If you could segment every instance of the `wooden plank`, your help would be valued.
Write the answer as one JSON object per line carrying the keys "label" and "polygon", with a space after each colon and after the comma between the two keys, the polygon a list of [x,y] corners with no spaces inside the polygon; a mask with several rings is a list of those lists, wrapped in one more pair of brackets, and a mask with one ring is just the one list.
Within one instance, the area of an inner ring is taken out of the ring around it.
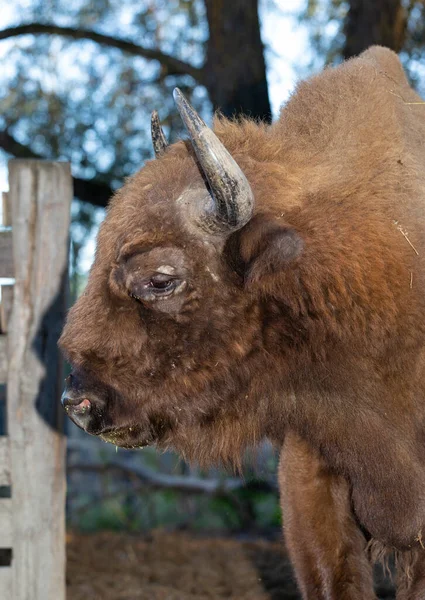
{"label": "wooden plank", "polygon": [[0,439],[0,486],[8,486],[11,484],[10,469],[10,461],[9,442],[9,438],[6,436],[1,436]]}
{"label": "wooden plank", "polygon": [[2,225],[8,227],[12,225],[11,222],[11,214],[9,202],[9,195],[7,192],[3,192],[2,195]]}
{"label": "wooden plank", "polygon": [[0,384],[7,381],[8,362],[7,349],[7,337],[4,335],[0,335]]}
{"label": "wooden plank", "polygon": [[12,248],[12,234],[11,229],[7,231],[0,231],[0,277],[9,278],[14,276],[14,268]]}
{"label": "wooden plank", "polygon": [[13,307],[8,330],[8,351],[9,363],[7,385],[8,430],[10,439],[13,517],[13,562],[14,600],[27,600],[30,589],[31,600],[65,600],[65,439],[63,433],[63,412],[59,403],[63,382],[62,365],[57,343],[63,324],[66,307],[65,285],[67,270],[68,248],[67,234],[69,230],[72,183],[69,164],[23,160],[9,161],[10,202],[12,210],[13,234],[13,251],[16,265]]}
{"label": "wooden plank", "polygon": [[11,600],[14,598],[13,587],[13,569],[10,567],[0,567],[0,589],[2,598]]}
{"label": "wooden plank", "polygon": [[8,498],[0,498],[0,548],[13,548],[13,529],[12,506],[12,499]]}
{"label": "wooden plank", "polygon": [[0,385],[0,436],[3,436],[7,434],[6,415],[6,386],[1,384]]}
{"label": "wooden plank", "polygon": [[11,314],[13,299],[13,285],[2,285],[1,288],[1,293],[0,316],[0,333],[7,333],[9,319]]}

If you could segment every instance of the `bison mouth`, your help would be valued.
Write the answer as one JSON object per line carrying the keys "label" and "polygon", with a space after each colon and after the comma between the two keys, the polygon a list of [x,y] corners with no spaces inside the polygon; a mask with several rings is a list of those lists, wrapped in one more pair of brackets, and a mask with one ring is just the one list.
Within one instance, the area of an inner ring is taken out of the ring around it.
{"label": "bison mouth", "polygon": [[96,414],[89,400],[84,400],[73,407],[65,407],[66,413],[75,424],[89,434],[99,438],[118,447],[129,449],[143,448],[147,446],[152,445],[158,441],[159,436],[155,431],[154,427],[147,425],[144,427],[139,424],[114,425],[111,419],[106,419],[104,415],[101,416]]}
{"label": "bison mouth", "polygon": [[132,426],[112,427],[104,430],[96,435],[104,441],[125,449],[140,449],[155,443],[155,440],[151,432],[145,432],[138,426]]}
{"label": "bison mouth", "polygon": [[79,398],[73,401],[67,400],[64,404],[65,411],[72,422],[89,434],[99,438],[118,447],[129,449],[143,448],[150,445],[157,444],[164,440],[173,428],[169,420],[153,415],[142,418],[143,423],[136,423],[130,419],[124,424],[116,424],[117,419],[107,411],[106,407],[99,411],[98,406],[85,397],[83,400]]}
{"label": "bison mouth", "polygon": [[167,447],[172,444],[172,438],[175,427],[170,420],[164,417],[160,418],[156,415],[150,415],[142,425],[139,423],[120,426],[114,426],[108,427],[93,434],[99,437],[104,441],[112,444],[118,447],[129,449],[136,449],[154,445],[162,447]]}
{"label": "bison mouth", "polygon": [[130,406],[130,402],[115,390],[96,379],[93,375],[82,372],[73,372],[67,379],[62,399],[62,403],[67,415],[76,425],[87,433],[99,437],[105,441],[120,447],[129,449],[142,448],[148,445],[157,444],[168,440],[168,434],[172,432],[176,424],[175,418],[148,408],[139,408],[136,415]]}

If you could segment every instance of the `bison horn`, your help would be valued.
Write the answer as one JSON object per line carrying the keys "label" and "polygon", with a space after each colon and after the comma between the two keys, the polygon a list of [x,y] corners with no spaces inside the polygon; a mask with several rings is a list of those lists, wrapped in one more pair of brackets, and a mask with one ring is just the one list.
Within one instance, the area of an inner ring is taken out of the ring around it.
{"label": "bison horn", "polygon": [[164,153],[168,146],[168,143],[165,136],[160,124],[158,112],[156,110],[152,112],[151,119],[151,130],[152,142],[156,158],[160,157]]}
{"label": "bison horn", "polygon": [[211,129],[207,126],[187,100],[180,90],[176,88],[173,94],[179,113],[190,136],[193,147],[200,165],[208,182],[215,206],[213,214],[203,215],[203,223],[210,231],[215,232],[225,233],[239,229],[249,221],[252,215],[254,203],[254,198],[252,190],[243,172],[231,155]]}

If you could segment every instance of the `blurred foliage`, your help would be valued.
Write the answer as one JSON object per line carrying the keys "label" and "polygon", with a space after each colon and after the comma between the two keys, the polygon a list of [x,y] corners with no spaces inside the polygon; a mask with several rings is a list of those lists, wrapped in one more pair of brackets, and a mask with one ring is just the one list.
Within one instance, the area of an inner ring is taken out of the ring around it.
{"label": "blurred foliage", "polygon": [[[99,529],[123,530],[138,532],[160,527],[172,529],[199,530],[236,533],[241,532],[252,535],[274,533],[281,526],[281,520],[278,495],[263,488],[262,479],[274,480],[277,466],[277,454],[268,444],[264,444],[259,451],[260,462],[247,459],[244,471],[245,486],[235,491],[213,495],[183,492],[165,488],[161,490],[153,489],[130,474],[113,471],[85,472],[79,468],[70,470],[68,481],[68,523],[71,528],[89,532]],[[206,471],[192,468],[173,453],[160,454],[153,448],[147,448],[139,453],[120,451],[121,458],[126,457],[131,462],[140,460],[145,465],[159,472],[171,475],[189,475],[200,479],[225,478],[227,474],[217,468]],[[108,465],[107,452],[103,464]],[[84,464],[84,457],[80,457],[80,464]]]}
{"label": "blurred foliage", "polygon": [[[166,131],[174,137],[181,127],[173,105],[171,91],[177,84],[191,95],[196,84],[190,76],[169,76],[158,62],[128,55],[118,50],[86,40],[73,40],[58,36],[36,35],[20,37],[3,43],[2,47],[9,46],[3,57],[3,63],[9,65],[2,77],[3,83],[0,93],[0,122],[22,142],[44,156],[66,158],[72,162],[75,175],[86,178],[95,177],[117,186],[152,154],[148,123],[152,110],[159,108]],[[147,0],[141,2],[108,0],[82,1],[72,3],[56,0],[48,3],[34,0],[26,13],[26,21],[32,18],[42,22],[85,28],[94,26],[97,32],[124,38],[149,48],[158,48],[195,65],[203,60],[203,44],[206,34],[202,2]],[[194,102],[202,111],[206,97],[205,90],[198,90]],[[17,21],[28,2],[17,1],[15,6]]]}
{"label": "blurred foliage", "polygon": [[345,38],[343,31],[344,23],[348,10],[349,3],[343,0],[307,0],[304,10],[299,13],[299,22],[307,22],[308,24],[310,41],[314,50],[311,68],[320,69],[323,65],[334,64],[342,60],[342,54]]}
{"label": "blurred foliage", "polygon": [[[345,40],[344,27],[351,2],[344,0],[307,0],[304,9],[299,14],[299,23],[307,24],[309,32],[310,41],[314,52],[309,68],[317,71],[327,65],[342,62]],[[400,57],[411,81],[412,85],[418,89],[419,93],[425,94],[425,0],[401,0],[401,5],[404,12],[404,18],[406,22],[403,46]]]}

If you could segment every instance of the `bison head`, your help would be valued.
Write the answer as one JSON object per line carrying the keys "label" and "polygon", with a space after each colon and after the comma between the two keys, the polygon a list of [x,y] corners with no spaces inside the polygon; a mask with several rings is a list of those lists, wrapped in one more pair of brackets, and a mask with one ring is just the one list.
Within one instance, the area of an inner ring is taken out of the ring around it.
{"label": "bison head", "polygon": [[[270,173],[277,165],[252,154],[259,135],[266,153],[277,154],[266,126],[223,122],[220,137],[208,128],[179,91],[175,90],[176,103],[191,140],[168,146],[155,113],[152,120],[152,138],[157,159],[148,163],[113,198],[98,237],[96,256],[86,289],[69,314],[60,344],[73,368],[62,399],[69,417],[81,428],[119,446],[135,448],[150,444],[176,447],[183,455],[204,461],[235,456],[243,446],[271,433],[278,417],[270,412],[270,399],[282,391],[282,378],[285,374],[285,348],[299,333],[282,316],[266,287],[255,284],[295,265],[303,247],[302,239],[286,221],[280,206],[277,216],[271,200],[276,194]],[[234,147],[232,154],[224,146]]]}

